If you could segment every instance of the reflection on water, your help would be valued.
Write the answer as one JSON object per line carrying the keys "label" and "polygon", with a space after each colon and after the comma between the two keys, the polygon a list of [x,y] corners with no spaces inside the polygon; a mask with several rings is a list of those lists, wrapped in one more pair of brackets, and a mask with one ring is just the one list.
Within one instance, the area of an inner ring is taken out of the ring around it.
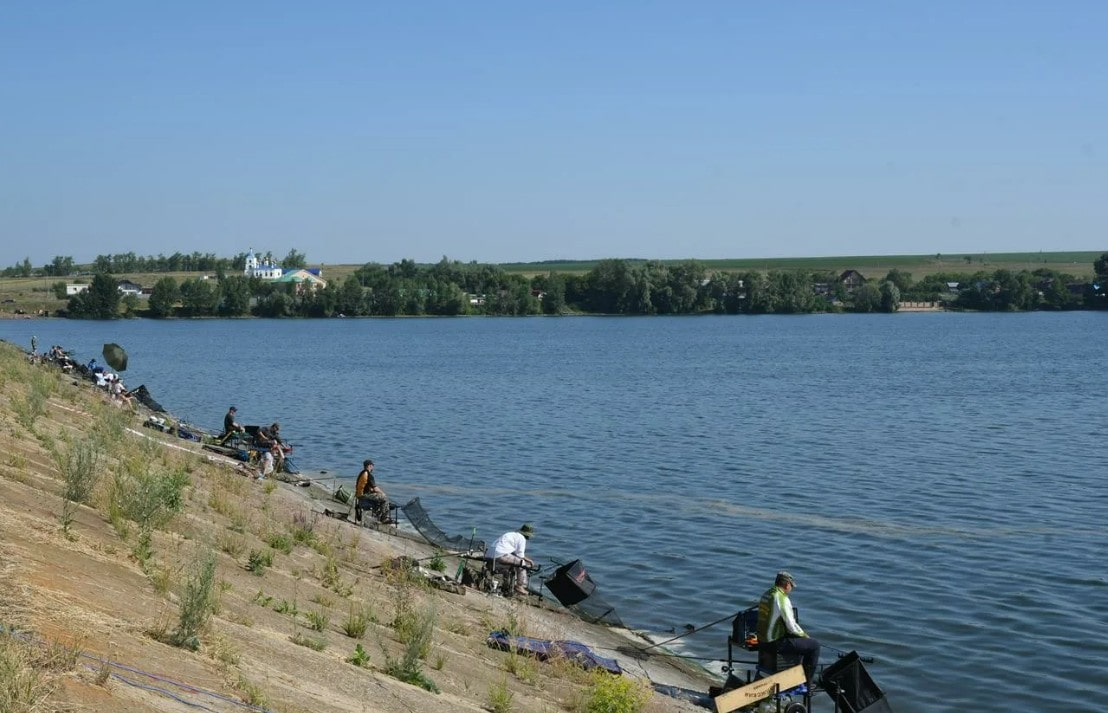
{"label": "reflection on water", "polygon": [[[214,427],[232,402],[246,423],[282,422],[300,468],[353,477],[364,457],[373,456],[380,481],[397,501],[418,495],[443,529],[489,539],[528,520],[539,526],[531,546],[540,559],[581,557],[628,624],[659,633],[712,621],[751,605],[781,567],[798,576],[797,603],[806,627],[831,649],[856,649],[877,659],[870,669],[899,711],[1082,708],[1108,685],[1102,661],[1108,653],[1108,586],[1103,565],[1107,496],[1102,485],[1103,395],[1108,392],[1108,314],[862,315],[757,318],[535,319],[0,323],[0,336],[25,345],[34,331],[43,345],[61,343],[88,359],[107,341],[120,342],[130,352],[129,386],[146,383],[157,398],[187,420]],[[683,639],[686,652],[707,657],[725,655],[725,625]]]}

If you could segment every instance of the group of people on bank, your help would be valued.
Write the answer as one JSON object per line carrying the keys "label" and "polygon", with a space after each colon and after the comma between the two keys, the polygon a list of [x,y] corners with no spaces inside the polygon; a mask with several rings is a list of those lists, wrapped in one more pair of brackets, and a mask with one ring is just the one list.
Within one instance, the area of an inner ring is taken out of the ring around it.
{"label": "group of people on bank", "polygon": [[[526,556],[527,541],[534,535],[534,527],[529,523],[525,523],[516,531],[509,531],[498,537],[486,551],[485,556],[496,564],[513,568],[516,574],[515,594],[528,595],[528,572],[536,567],[534,561]],[[365,459],[361,470],[356,477],[354,498],[353,502],[355,522],[361,525],[368,512],[374,521],[387,524],[391,523],[390,502],[385,492],[377,482],[374,476],[374,463],[372,459]]]}
{"label": "group of people on bank", "polygon": [[[258,468],[254,473],[255,479],[265,479],[282,470],[289,449],[280,436],[280,424],[275,422],[270,425],[257,428],[252,435],[253,443],[259,454]],[[218,439],[220,445],[227,443],[233,436],[246,433],[247,429],[236,421],[237,415],[237,408],[231,405],[225,415],[223,425],[223,430]]]}
{"label": "group of people on bank", "polygon": [[[757,631],[759,659],[770,663],[779,655],[799,657],[810,685],[818,665],[821,646],[817,640],[808,636],[798,622],[789,595],[795,587],[795,579],[788,571],[777,572],[773,586],[759,599]],[[513,568],[516,574],[515,594],[528,595],[528,573],[536,567],[534,561],[526,555],[527,544],[535,531],[532,524],[526,523],[519,528],[500,535],[486,550],[485,557],[495,564]],[[366,458],[356,477],[353,502],[354,522],[361,525],[368,516],[373,522],[392,524],[390,499],[374,476],[374,460]],[[279,423],[258,429],[254,440],[265,449],[260,478],[267,477],[274,469],[274,458],[282,454]],[[237,409],[232,405],[225,416],[221,441],[245,430],[236,420]]]}
{"label": "group of people on bank", "polygon": [[[772,661],[778,655],[794,656],[800,659],[809,684],[813,679],[818,664],[821,646],[818,641],[808,636],[798,623],[789,595],[795,587],[795,579],[788,571],[780,571],[776,576],[774,585],[763,594],[759,601],[757,630],[760,656],[760,660]],[[527,544],[535,531],[532,524],[526,522],[518,529],[501,534],[486,550],[485,557],[496,564],[513,568],[516,574],[515,594],[528,595],[528,572],[536,567],[534,561],[526,555]],[[361,524],[368,512],[375,522],[390,523],[390,501],[374,476],[374,460],[366,459],[356,478],[353,504],[355,522]]]}

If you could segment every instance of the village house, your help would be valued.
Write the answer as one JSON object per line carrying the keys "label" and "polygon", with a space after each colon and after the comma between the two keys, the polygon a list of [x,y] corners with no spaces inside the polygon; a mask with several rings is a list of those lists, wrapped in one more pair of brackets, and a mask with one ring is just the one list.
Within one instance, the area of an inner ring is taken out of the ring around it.
{"label": "village house", "polygon": [[[117,290],[123,295],[134,295],[139,296],[145,294],[149,294],[149,290],[144,290],[140,284],[124,279],[118,282]],[[68,283],[66,286],[66,295],[71,296],[86,292],[90,289],[90,284],[78,283]]]}
{"label": "village house", "polygon": [[852,293],[866,282],[866,278],[859,272],[852,269],[848,269],[839,275],[839,282],[842,283],[847,293]]}
{"label": "village house", "polygon": [[318,271],[303,269],[298,269],[287,272],[273,281],[279,283],[291,283],[296,285],[296,290],[297,294],[301,294],[307,291],[311,292],[326,287],[326,281],[319,277]]}
{"label": "village house", "polygon": [[125,279],[119,281],[118,286],[119,292],[124,295],[141,295],[143,292],[143,287],[139,284]]}

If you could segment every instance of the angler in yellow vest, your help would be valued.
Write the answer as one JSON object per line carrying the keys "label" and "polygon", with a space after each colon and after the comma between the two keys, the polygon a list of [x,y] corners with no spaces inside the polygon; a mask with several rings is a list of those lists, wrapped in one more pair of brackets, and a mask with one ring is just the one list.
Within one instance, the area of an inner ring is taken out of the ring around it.
{"label": "angler in yellow vest", "polygon": [[774,586],[765,592],[759,601],[757,630],[759,652],[767,652],[773,657],[779,654],[800,656],[809,687],[813,682],[813,678],[818,665],[821,646],[818,641],[808,636],[800,626],[795,617],[789,594],[795,587],[794,577],[788,572],[782,571],[777,573]]}

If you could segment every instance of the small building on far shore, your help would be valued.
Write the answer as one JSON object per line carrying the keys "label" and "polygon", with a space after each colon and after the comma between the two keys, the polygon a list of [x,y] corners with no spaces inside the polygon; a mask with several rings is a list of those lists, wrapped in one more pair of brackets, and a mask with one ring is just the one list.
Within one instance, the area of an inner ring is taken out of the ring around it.
{"label": "small building on far shore", "polygon": [[308,291],[313,291],[326,287],[327,282],[313,272],[305,269],[289,271],[273,281],[279,283],[292,283],[296,285],[296,292],[301,293]]}

